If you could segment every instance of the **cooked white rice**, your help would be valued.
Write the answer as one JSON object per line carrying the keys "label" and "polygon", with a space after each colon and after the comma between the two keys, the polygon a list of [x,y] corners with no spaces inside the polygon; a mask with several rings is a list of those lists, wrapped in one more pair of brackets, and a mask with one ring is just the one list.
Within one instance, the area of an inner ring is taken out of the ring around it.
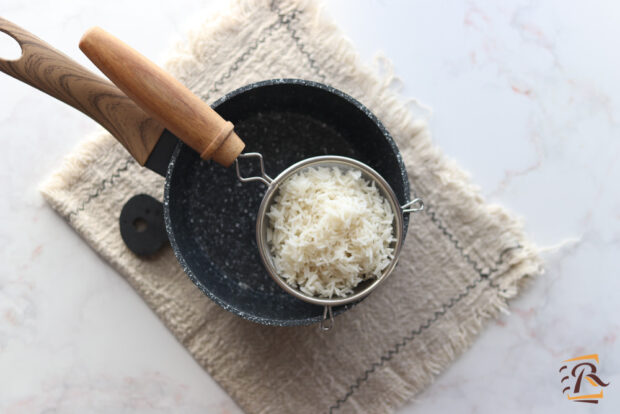
{"label": "cooked white rice", "polygon": [[393,259],[393,213],[388,202],[374,185],[363,178],[359,170],[351,169],[344,171],[336,167],[311,167],[298,172],[282,184],[267,215],[269,222],[267,238],[278,274],[290,285],[309,295],[327,298],[348,296],[361,281],[378,277]]}

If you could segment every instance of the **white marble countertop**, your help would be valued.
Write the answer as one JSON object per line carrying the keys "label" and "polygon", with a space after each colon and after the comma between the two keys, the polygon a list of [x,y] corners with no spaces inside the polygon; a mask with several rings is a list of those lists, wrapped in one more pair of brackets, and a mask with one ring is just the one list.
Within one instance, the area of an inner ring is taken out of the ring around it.
{"label": "white marble countertop", "polygon": [[[325,6],[368,63],[379,50],[392,60],[405,97],[415,97],[434,108],[429,120],[437,144],[472,174],[488,201],[504,204],[523,217],[528,234],[539,245],[548,246],[569,240],[565,248],[545,254],[547,274],[533,281],[511,305],[512,313],[490,323],[473,346],[400,413],[575,412],[620,413],[620,191],[620,3],[601,0],[591,2],[563,1],[402,1],[338,0]],[[36,187],[95,125],[79,113],[6,76],[0,74],[0,191],[0,413],[76,412],[135,413],[239,413],[239,408],[191,358],[123,279],[101,259],[44,202]],[[196,12],[213,5],[214,0],[134,1],[108,0],[104,2],[2,0],[0,14],[28,29],[82,63],[93,68],[77,49],[77,41],[88,26],[99,25],[125,39],[152,59],[158,59],[174,37],[182,34]],[[576,404],[563,397],[558,370],[563,359],[598,352],[602,379],[611,382],[599,404]],[[0,36],[0,56],[7,48],[6,36]]]}

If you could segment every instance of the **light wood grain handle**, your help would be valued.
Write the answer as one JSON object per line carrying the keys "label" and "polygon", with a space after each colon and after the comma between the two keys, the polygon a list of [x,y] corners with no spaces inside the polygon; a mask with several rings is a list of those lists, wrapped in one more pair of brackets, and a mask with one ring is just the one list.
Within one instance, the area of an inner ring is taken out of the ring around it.
{"label": "light wood grain handle", "polygon": [[141,107],[180,139],[195,150],[205,159],[212,159],[222,165],[229,166],[243,150],[244,144],[234,131],[232,124],[221,117],[209,106],[173,77],[155,64],[121,41],[100,28],[96,27],[86,32],[80,42],[80,48],[99,69],[115,84]]}
{"label": "light wood grain handle", "polygon": [[16,60],[0,60],[0,71],[34,87],[79,110],[90,117],[110,132],[132,155],[141,165],[145,163],[163,131],[163,126],[147,114],[122,92],[107,80],[94,74],[48,44],[20,27],[0,17],[0,30],[15,39],[22,48],[22,56]]}

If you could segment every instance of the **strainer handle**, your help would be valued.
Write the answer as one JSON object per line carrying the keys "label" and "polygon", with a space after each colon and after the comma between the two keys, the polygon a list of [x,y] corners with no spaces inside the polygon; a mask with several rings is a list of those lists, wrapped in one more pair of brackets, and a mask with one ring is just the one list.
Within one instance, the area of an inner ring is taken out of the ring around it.
{"label": "strainer handle", "polygon": [[212,159],[222,165],[229,167],[241,152],[245,145],[233,130],[233,124],[225,120],[208,105],[172,76],[130,47],[101,28],[95,27],[86,32],[80,42],[79,47],[94,64],[120,89],[148,114],[157,120],[181,140],[200,154],[203,159]]}
{"label": "strainer handle", "polygon": [[[235,166],[238,179],[242,182],[247,182],[258,181],[262,182],[268,186],[272,183],[273,179],[266,174],[262,155],[259,153],[254,152],[248,153],[240,154],[235,161]],[[248,159],[250,158],[258,158],[259,162],[261,174],[260,176],[243,176],[240,170],[239,161],[241,159]]]}

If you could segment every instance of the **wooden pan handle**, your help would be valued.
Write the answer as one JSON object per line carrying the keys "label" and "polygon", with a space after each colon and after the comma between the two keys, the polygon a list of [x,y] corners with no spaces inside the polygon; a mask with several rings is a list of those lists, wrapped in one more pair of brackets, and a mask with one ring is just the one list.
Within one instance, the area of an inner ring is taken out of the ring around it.
{"label": "wooden pan handle", "polygon": [[116,87],[107,80],[94,74],[48,44],[25,30],[7,20],[0,17],[0,30],[15,39],[22,48],[22,56],[16,60],[0,60],[0,71],[34,87],[79,110],[90,117],[110,132],[131,154],[141,165],[145,163],[163,131],[163,126],[148,115]]}
{"label": "wooden pan handle", "polygon": [[141,107],[180,139],[199,153],[203,159],[212,159],[222,165],[229,166],[241,152],[245,145],[233,130],[233,125],[221,117],[209,106],[173,77],[133,49],[101,28],[95,27],[86,32],[80,42],[80,48],[97,67],[115,84]]}

